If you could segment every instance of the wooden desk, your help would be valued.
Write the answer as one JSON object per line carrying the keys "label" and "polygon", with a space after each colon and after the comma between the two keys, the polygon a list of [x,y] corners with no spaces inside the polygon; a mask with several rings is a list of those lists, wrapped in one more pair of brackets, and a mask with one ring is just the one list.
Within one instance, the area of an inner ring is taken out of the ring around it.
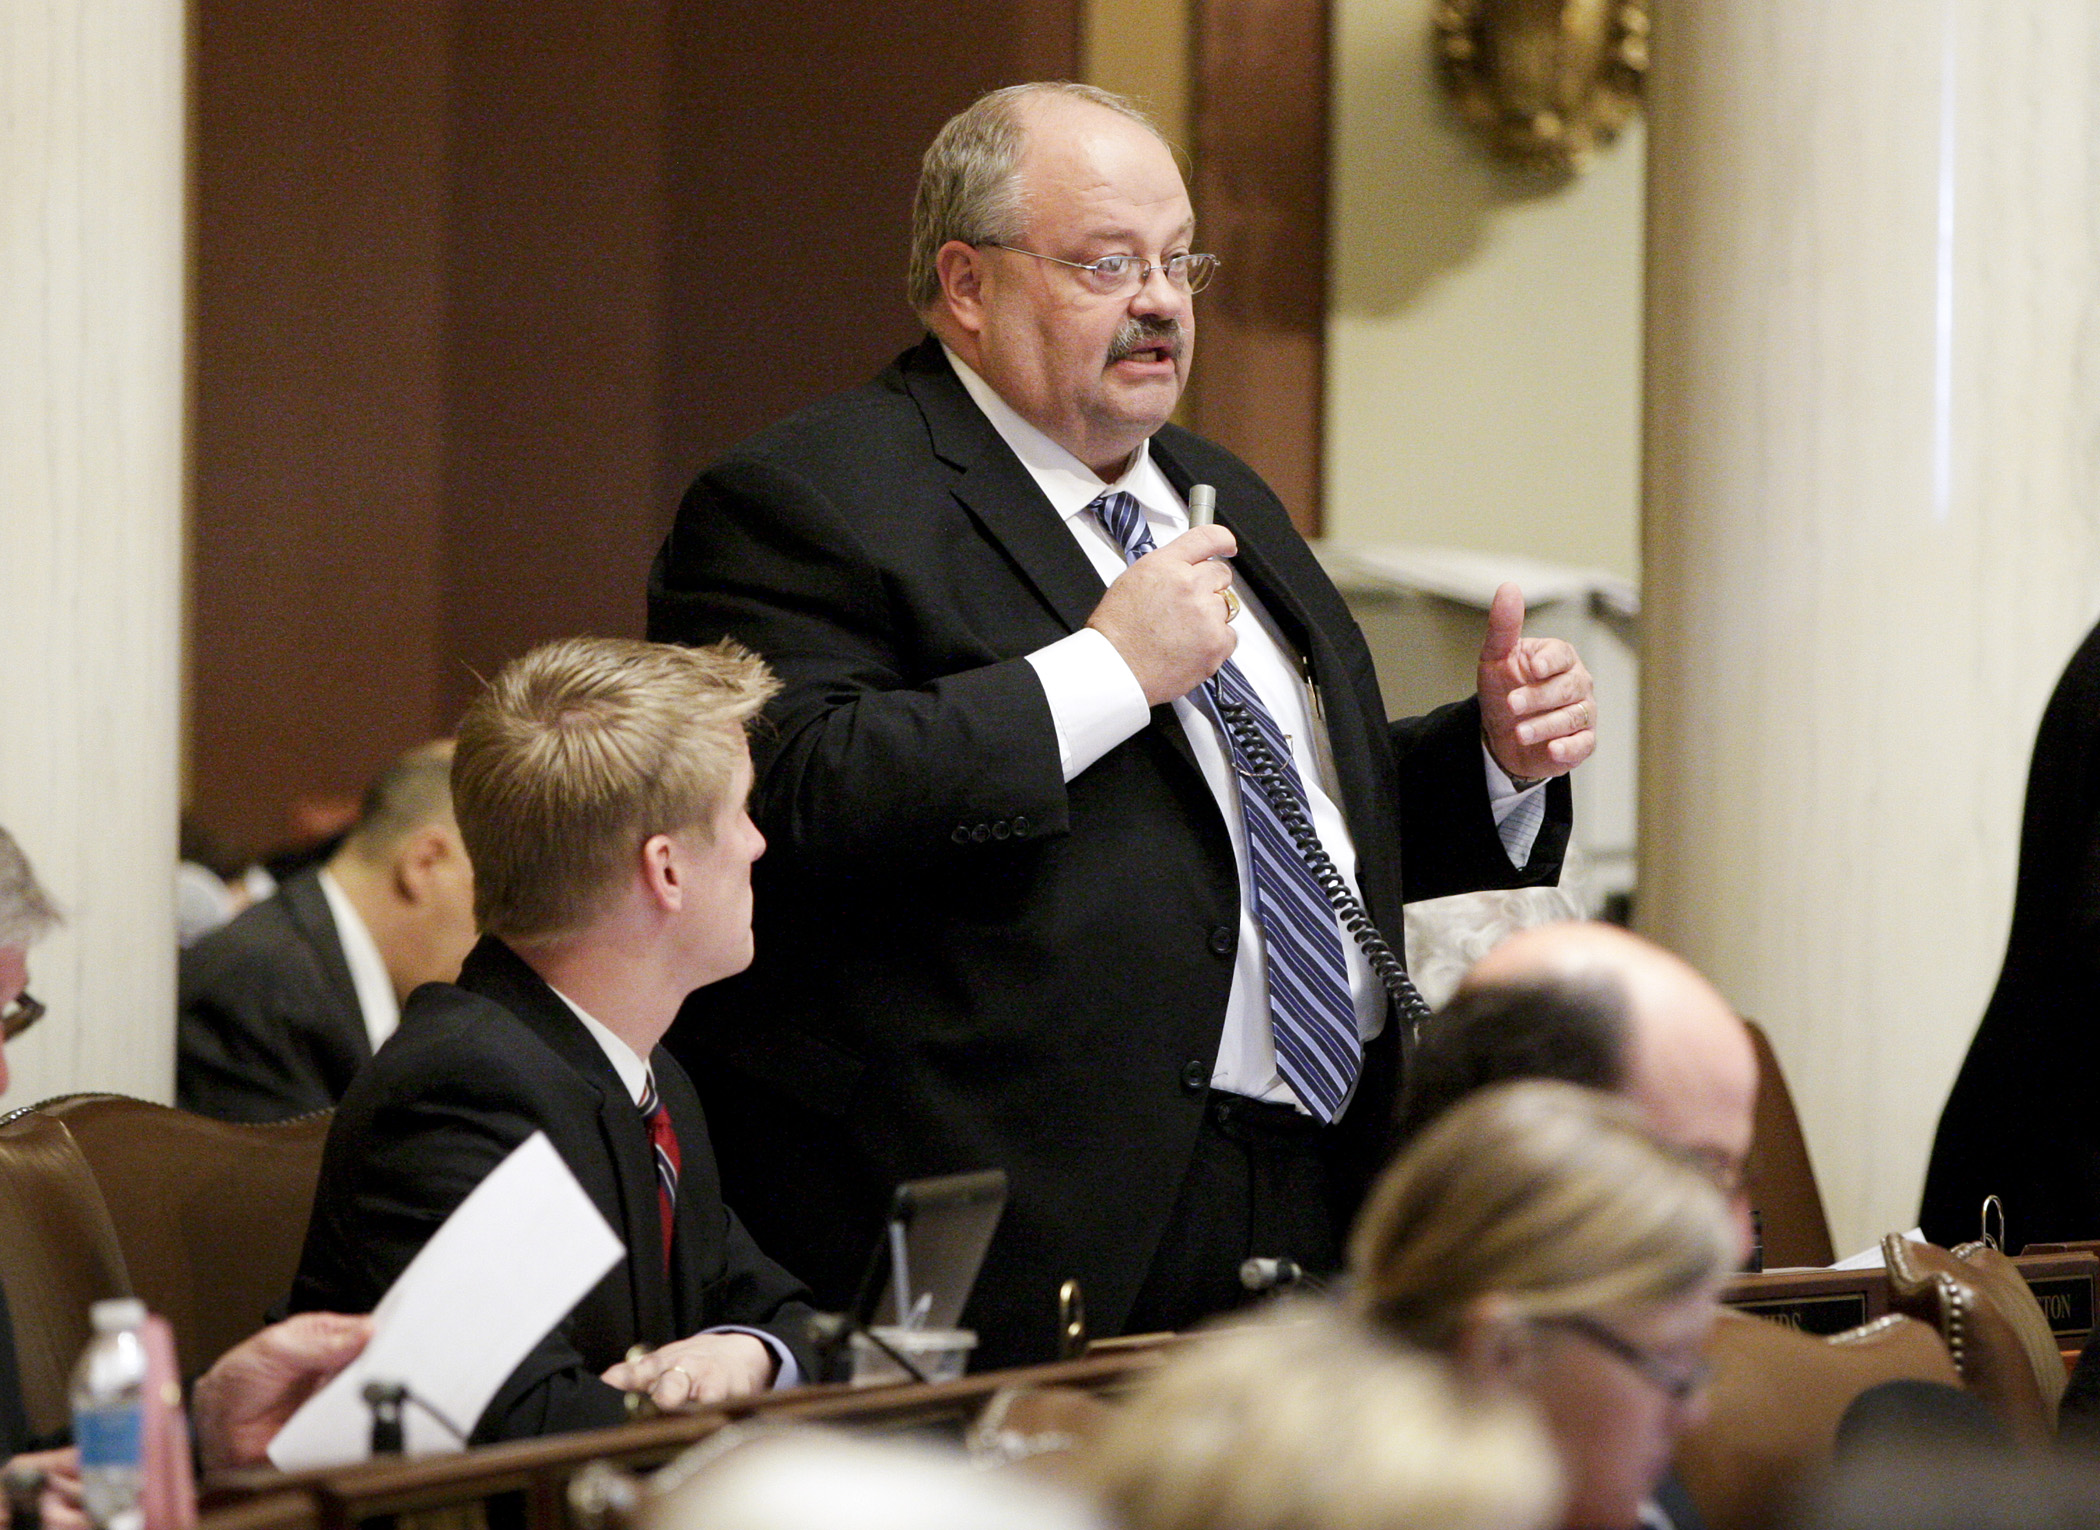
{"label": "wooden desk", "polygon": [[201,1485],[202,1530],[367,1530],[376,1522],[399,1521],[405,1530],[476,1530],[496,1524],[521,1530],[572,1530],[566,1494],[570,1477],[590,1461],[605,1461],[630,1470],[651,1470],[729,1424],[752,1419],[834,1424],[879,1432],[931,1432],[958,1439],[994,1395],[1006,1387],[1058,1387],[1113,1394],[1158,1364],[1170,1340],[1154,1345],[1119,1349],[1069,1362],[966,1377],[950,1383],[880,1387],[814,1386],[769,1393],[698,1413],[653,1418],[610,1429],[567,1434],[418,1459],[387,1459],[291,1475],[260,1468],[214,1475]]}
{"label": "wooden desk", "polygon": [[[1738,1276],[1724,1289],[1725,1304],[1779,1321],[1813,1335],[1829,1335],[1877,1318],[1889,1311],[1887,1272],[1878,1268],[1864,1271],[1788,1270]],[[2085,1344],[2094,1327],[2096,1273],[2100,1273],[2100,1262],[2090,1250],[2078,1248],[2057,1252],[2027,1252],[2013,1258],[2042,1308],[2061,1347],[2074,1353]]]}

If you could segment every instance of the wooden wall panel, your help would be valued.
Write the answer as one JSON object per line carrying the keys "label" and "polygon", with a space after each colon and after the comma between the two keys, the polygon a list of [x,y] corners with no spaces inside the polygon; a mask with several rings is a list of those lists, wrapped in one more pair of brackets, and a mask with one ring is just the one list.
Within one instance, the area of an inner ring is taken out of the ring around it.
{"label": "wooden wall panel", "polygon": [[962,0],[939,7],[897,7],[878,0],[833,0],[818,19],[807,4],[782,8],[749,0],[673,0],[669,130],[672,184],[663,515],[702,465],[759,427],[829,392],[864,381],[923,332],[903,297],[909,208],[921,153],[943,121],[987,89],[1033,78],[1073,76],[1078,68],[1078,0]]}
{"label": "wooden wall panel", "polygon": [[644,570],[656,538],[665,225],[665,7],[658,1],[456,0],[449,166],[442,658],[439,729],[451,726],[485,675],[543,639],[579,632],[641,636]]}
{"label": "wooden wall panel", "polygon": [[1270,482],[1302,530],[1315,534],[1320,526],[1321,421],[1327,283],[1329,28],[1326,0],[1194,0],[1193,187],[1201,243],[1224,257],[1217,283],[1199,299],[1198,357],[1188,410],[1193,426],[1243,456]]}
{"label": "wooden wall panel", "polygon": [[285,804],[294,793],[355,790],[387,758],[433,730],[436,717],[444,444],[444,270],[449,25],[443,8],[418,5],[284,6],[273,0],[205,0],[195,8],[189,664],[188,797],[202,818],[235,842],[258,845],[281,833]]}
{"label": "wooden wall panel", "polygon": [[195,486],[190,556],[189,795],[207,824],[244,849],[277,838],[295,796],[354,790],[401,747],[452,726],[474,679],[541,638],[572,631],[640,632],[645,564],[684,484],[703,462],[775,416],[869,375],[918,333],[901,293],[908,203],[919,154],[939,123],[986,87],[1078,71],[1077,0],[975,1],[901,11],[866,0],[631,0],[447,0],[447,4],[273,9],[254,0],[199,0],[197,11]]}

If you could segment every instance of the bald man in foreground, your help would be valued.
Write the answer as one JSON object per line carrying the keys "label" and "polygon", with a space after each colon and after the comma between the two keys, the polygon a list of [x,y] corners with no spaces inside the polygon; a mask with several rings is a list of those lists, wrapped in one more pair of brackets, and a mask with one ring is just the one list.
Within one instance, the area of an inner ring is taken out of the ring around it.
{"label": "bald man in foreground", "polygon": [[1452,1003],[1424,1028],[1400,1109],[1400,1134],[1408,1139],[1460,1098],[1495,1081],[1547,1076],[1623,1094],[1641,1108],[1658,1136],[1699,1158],[1731,1201],[1747,1256],[1752,1240],[1745,1181],[1758,1087],[1757,1057],[1745,1024],[1705,978],[1673,954],[1619,927],[1598,923],[1561,923],[1520,932],[1493,950],[1469,971]]}

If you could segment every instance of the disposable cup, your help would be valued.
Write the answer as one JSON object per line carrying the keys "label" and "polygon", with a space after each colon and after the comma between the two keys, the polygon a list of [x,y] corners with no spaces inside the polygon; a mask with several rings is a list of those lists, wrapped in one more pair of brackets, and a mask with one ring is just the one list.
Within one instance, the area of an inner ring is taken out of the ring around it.
{"label": "disposable cup", "polygon": [[[957,1329],[908,1329],[892,1326],[875,1326],[871,1332],[911,1362],[929,1383],[954,1380],[962,1376],[978,1337],[973,1331]],[[854,1386],[888,1384],[913,1380],[911,1376],[875,1344],[867,1332],[856,1331],[851,1335],[852,1379]]]}

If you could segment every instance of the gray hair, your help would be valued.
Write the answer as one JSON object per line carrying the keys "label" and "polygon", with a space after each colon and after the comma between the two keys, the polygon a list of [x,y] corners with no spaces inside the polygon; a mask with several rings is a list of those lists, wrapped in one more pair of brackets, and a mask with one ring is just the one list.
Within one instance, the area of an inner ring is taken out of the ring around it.
{"label": "gray hair", "polygon": [[41,887],[25,854],[8,831],[0,827],[0,948],[29,947],[50,931],[61,920],[58,909],[46,891]]}
{"label": "gray hair", "polygon": [[937,253],[950,240],[974,245],[1008,243],[1021,237],[1029,210],[1017,174],[1026,139],[1021,115],[1024,104],[1038,95],[1059,95],[1093,103],[1133,120],[1167,144],[1161,128],[1131,99],[1096,87],[1065,80],[1007,86],[985,94],[944,124],[923,157],[914,200],[907,288],[913,310],[923,314],[941,295]]}

